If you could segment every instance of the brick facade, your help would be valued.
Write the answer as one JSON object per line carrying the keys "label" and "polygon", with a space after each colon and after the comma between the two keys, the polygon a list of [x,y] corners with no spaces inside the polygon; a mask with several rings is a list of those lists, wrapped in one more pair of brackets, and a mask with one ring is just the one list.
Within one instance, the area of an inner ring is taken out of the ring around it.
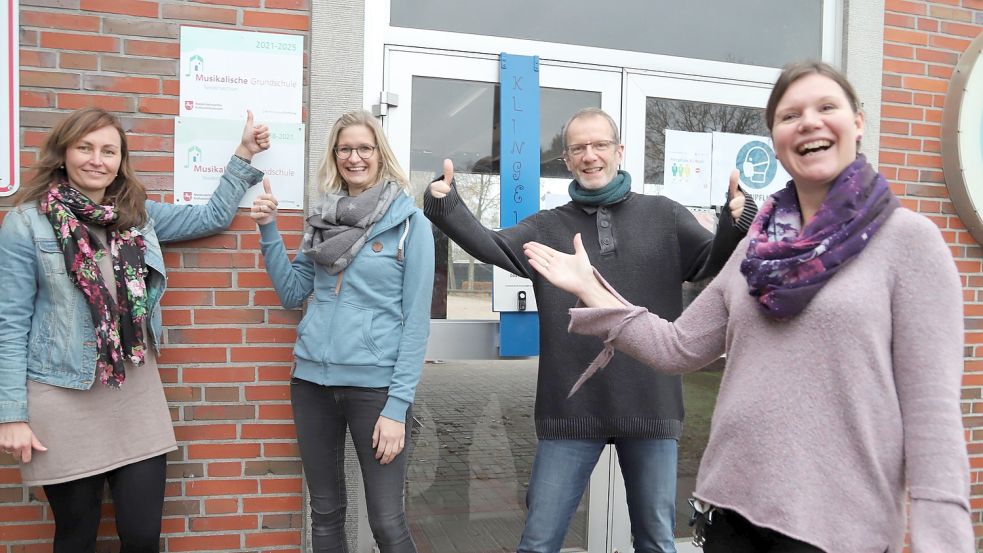
{"label": "brick facade", "polygon": [[[302,473],[289,404],[289,373],[299,311],[282,310],[266,275],[258,247],[258,232],[245,210],[241,210],[226,233],[164,248],[170,286],[163,299],[164,347],[159,362],[180,448],[170,455],[162,539],[165,551],[300,551],[303,530]],[[69,110],[96,104],[119,114],[128,132],[133,164],[154,198],[172,202],[172,161],[174,117],[178,115],[180,25],[190,25],[308,35],[311,9],[308,0],[210,0],[198,2],[126,0],[20,0],[21,162],[25,169],[34,161],[45,134]],[[0,553],[37,553],[49,551],[54,523],[41,489],[20,486],[18,469],[6,455],[0,462]],[[111,503],[106,503],[98,551],[117,551]],[[295,212],[279,218],[289,248],[297,247],[302,220]]]}
{"label": "brick facade", "polygon": [[[290,417],[288,378],[298,312],[281,310],[263,268],[255,227],[245,212],[241,212],[226,233],[169,247],[164,251],[170,278],[164,301],[165,345],[159,364],[181,448],[170,456],[163,540],[166,551],[301,551],[303,519],[301,468]],[[310,0],[161,0],[20,0],[21,163],[29,167],[45,134],[67,110],[94,104],[119,113],[128,129],[134,164],[153,196],[171,202],[172,181],[173,117],[178,114],[179,26],[194,25],[310,35]],[[940,153],[940,127],[944,99],[953,68],[973,38],[983,31],[983,0],[885,0],[883,86],[879,164],[905,205],[927,215],[940,226],[962,273],[966,305],[966,368],[963,402],[972,470],[972,508],[978,536],[983,537],[983,250],[965,230],[947,195]],[[21,487],[17,467],[6,457],[0,457],[0,553],[38,553],[49,550],[54,525],[41,490]],[[289,249],[297,246],[302,220],[295,214],[280,217]],[[111,505],[107,504],[99,551],[114,551]]]}
{"label": "brick facade", "polygon": [[983,0],[950,0],[930,2],[905,0],[885,0],[883,79],[879,168],[892,184],[893,191],[901,197],[902,204],[929,217],[940,227],[959,268],[964,287],[965,311],[965,375],[963,381],[963,408],[971,466],[971,502],[978,541],[977,551],[983,550],[983,405],[983,250],[966,230],[949,198],[942,167],[941,146],[941,124],[946,93],[955,65],[974,38],[983,32]]}

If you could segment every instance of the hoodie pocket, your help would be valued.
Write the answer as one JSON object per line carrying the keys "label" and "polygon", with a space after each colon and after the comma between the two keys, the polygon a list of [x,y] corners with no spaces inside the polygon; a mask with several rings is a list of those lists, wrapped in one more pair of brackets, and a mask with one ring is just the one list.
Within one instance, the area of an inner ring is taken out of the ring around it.
{"label": "hoodie pocket", "polygon": [[377,365],[380,360],[380,352],[372,337],[373,311],[367,308],[345,303],[338,303],[330,331],[328,359],[331,363],[347,365]]}
{"label": "hoodie pocket", "polygon": [[295,357],[324,364],[355,365],[377,365],[380,360],[379,350],[371,336],[373,317],[371,310],[354,305],[332,301],[313,301],[298,328],[298,337],[295,349]]}
{"label": "hoodie pocket", "polygon": [[297,340],[294,350],[295,357],[306,360],[322,363],[326,363],[326,349],[328,338],[326,334],[327,326],[325,315],[331,309],[326,302],[312,301],[309,306],[302,320],[297,329]]}

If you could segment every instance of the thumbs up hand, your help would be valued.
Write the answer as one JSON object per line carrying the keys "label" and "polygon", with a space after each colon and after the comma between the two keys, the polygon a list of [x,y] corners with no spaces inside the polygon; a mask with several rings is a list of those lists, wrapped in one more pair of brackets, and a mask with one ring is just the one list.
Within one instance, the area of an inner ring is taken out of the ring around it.
{"label": "thumbs up hand", "polygon": [[258,225],[266,225],[274,221],[277,214],[278,202],[272,192],[270,183],[268,178],[263,178],[263,185],[264,192],[255,198],[249,214]]}
{"label": "thumbs up hand", "polygon": [[430,194],[435,198],[443,198],[450,192],[454,169],[452,161],[449,159],[445,159],[443,163],[443,179],[432,182],[429,187]]}
{"label": "thumbs up hand", "polygon": [[728,195],[729,201],[727,206],[730,211],[733,221],[737,221],[741,216],[743,212],[745,204],[745,196],[738,186],[739,176],[739,170],[735,169],[731,171],[729,183],[729,193]]}
{"label": "thumbs up hand", "polygon": [[253,113],[247,109],[247,117],[241,140],[235,151],[236,155],[247,160],[251,160],[254,155],[266,150],[270,147],[270,133],[268,125],[258,124],[254,124]]}

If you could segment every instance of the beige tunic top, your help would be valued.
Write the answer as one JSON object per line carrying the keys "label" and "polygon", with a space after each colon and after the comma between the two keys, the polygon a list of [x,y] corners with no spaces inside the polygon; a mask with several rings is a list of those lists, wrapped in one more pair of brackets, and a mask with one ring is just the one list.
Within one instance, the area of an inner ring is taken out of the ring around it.
{"label": "beige tunic top", "polygon": [[[136,368],[131,362],[126,362],[126,378],[119,390],[111,389],[97,379],[90,390],[74,390],[31,381],[27,382],[28,417],[31,428],[48,452],[34,451],[31,462],[21,465],[22,480],[28,485],[47,485],[75,480],[107,472],[122,466],[163,454],[176,449],[176,440],[154,353],[149,350],[144,365]],[[111,296],[116,297],[116,285],[109,255],[104,255],[98,264]],[[105,231],[90,227],[91,231],[105,244]]]}

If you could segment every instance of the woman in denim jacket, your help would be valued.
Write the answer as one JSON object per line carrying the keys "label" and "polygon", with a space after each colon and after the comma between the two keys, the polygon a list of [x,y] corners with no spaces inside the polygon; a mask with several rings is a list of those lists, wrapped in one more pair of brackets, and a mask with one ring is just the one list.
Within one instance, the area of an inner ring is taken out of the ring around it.
{"label": "woman in denim jacket", "polygon": [[150,201],[131,166],[124,130],[116,117],[99,108],[84,108],[72,113],[46,137],[34,173],[14,199],[16,207],[7,214],[0,229],[0,363],[0,449],[20,462],[23,483],[43,486],[55,519],[54,553],[94,552],[104,485],[108,481],[113,498],[122,553],[157,552],[159,547],[165,479],[165,454],[177,447],[156,363],[161,333],[160,300],[167,283],[160,243],[210,235],[227,228],[246,189],[260,180],[263,174],[249,165],[252,155],[269,147],[269,132],[265,126],[254,126],[250,113],[240,142],[207,206],[179,206]]}
{"label": "woman in denim jacket", "polygon": [[346,503],[344,473],[346,426],[350,431],[363,476],[369,524],[381,553],[412,553],[416,551],[406,523],[403,493],[408,454],[410,410],[421,372],[428,335],[434,268],[434,244],[430,224],[407,193],[408,183],[377,121],[365,111],[345,113],[334,125],[317,178],[323,193],[311,217],[299,252],[291,264],[275,224],[276,201],[269,188],[253,202],[252,215],[260,227],[265,265],[284,308],[296,308],[314,294],[298,330],[291,398],[300,451],[310,495],[314,552],[346,552],[344,529]]}

